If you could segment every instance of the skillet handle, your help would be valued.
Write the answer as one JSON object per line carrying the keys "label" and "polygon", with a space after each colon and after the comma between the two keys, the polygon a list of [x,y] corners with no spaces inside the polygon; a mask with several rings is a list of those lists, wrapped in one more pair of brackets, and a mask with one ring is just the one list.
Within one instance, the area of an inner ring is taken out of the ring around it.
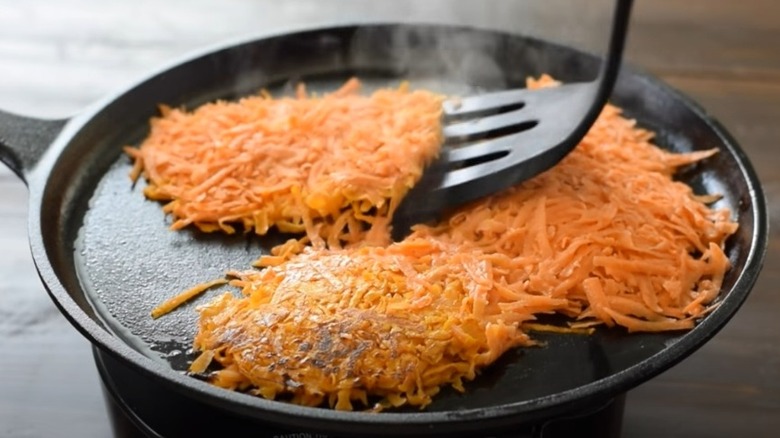
{"label": "skillet handle", "polygon": [[54,120],[40,119],[17,115],[0,110],[0,160],[4,163],[27,184],[27,178],[34,169],[41,158],[62,130],[68,119],[60,119]]}

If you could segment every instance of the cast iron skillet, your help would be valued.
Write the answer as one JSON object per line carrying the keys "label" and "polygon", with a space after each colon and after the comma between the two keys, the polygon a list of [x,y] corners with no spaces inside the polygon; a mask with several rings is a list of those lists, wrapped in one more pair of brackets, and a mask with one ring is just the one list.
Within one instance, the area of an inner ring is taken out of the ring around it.
{"label": "cast iron skillet", "polygon": [[29,185],[29,237],[36,266],[53,300],[71,323],[99,348],[159,383],[197,400],[245,418],[275,423],[283,427],[354,436],[427,435],[474,431],[536,421],[576,409],[584,409],[627,390],[671,367],[702,345],[726,324],[748,295],[760,269],[767,242],[767,214],[759,182],[745,154],[723,128],[694,103],[648,75],[624,68],[611,98],[642,125],[658,132],[658,144],[677,151],[719,148],[720,154],[678,175],[699,192],[724,194],[714,207],[729,207],[739,222],[739,232],[728,242],[727,251],[733,266],[725,280],[718,307],[689,332],[629,335],[621,330],[602,330],[592,336],[538,335],[548,345],[509,353],[467,386],[465,395],[445,390],[425,411],[407,410],[377,414],[300,407],[215,388],[184,373],[196,316],[194,306],[223,291],[212,291],[204,298],[156,321],[149,318],[149,310],[165,298],[196,283],[221,276],[227,269],[248,267],[251,260],[278,241],[279,237],[205,235],[191,230],[171,232],[158,204],[143,199],[140,185],[133,187],[127,175],[131,164],[120,148],[141,140],[159,103],[191,107],[216,98],[233,98],[266,87],[283,91],[288,83],[304,79],[312,88],[327,89],[356,74],[372,85],[396,84],[401,77],[415,84],[454,94],[522,86],[526,77],[546,72],[564,81],[592,79],[598,68],[598,59],[572,49],[521,36],[457,27],[418,25],[373,25],[314,30],[273,36],[221,48],[180,62],[97,104],[72,119],[61,121],[34,120],[3,113],[0,119],[0,158]]}

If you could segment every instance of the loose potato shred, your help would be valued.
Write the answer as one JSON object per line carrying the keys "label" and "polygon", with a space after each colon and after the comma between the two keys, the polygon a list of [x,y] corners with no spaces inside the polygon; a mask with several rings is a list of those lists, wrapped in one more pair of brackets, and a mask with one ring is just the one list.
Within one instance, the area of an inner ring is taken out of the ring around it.
{"label": "loose potato shred", "polygon": [[[199,329],[193,345],[202,352],[192,371],[201,372],[214,360],[222,368],[212,373],[212,384],[312,406],[325,404],[340,410],[367,407],[376,399],[375,409],[406,404],[425,407],[444,384],[463,390],[464,383],[510,348],[534,344],[525,329],[589,334],[598,325],[647,332],[690,329],[696,320],[712,309],[730,262],[723,250],[727,238],[737,230],[728,210],[711,210],[704,202],[718,199],[710,194],[694,194],[689,186],[672,179],[677,169],[711,157],[715,150],[676,154],[659,149],[651,143],[652,135],[609,104],[578,147],[556,167],[522,184],[454,211],[436,225],[417,225],[407,239],[386,246],[387,228],[392,210],[387,199],[398,200],[433,153],[415,154],[420,136],[398,137],[396,147],[415,164],[407,167],[387,155],[368,163],[383,176],[366,172],[360,178],[348,173],[353,164],[342,160],[312,177],[329,190],[314,190],[280,177],[269,184],[280,189],[261,193],[274,207],[250,207],[239,201],[221,218],[195,213],[192,206],[215,201],[209,187],[251,187],[232,176],[239,161],[200,163],[199,155],[217,155],[217,151],[180,154],[129,151],[136,159],[135,175],[143,172],[152,182],[145,193],[154,199],[175,199],[165,208],[176,217],[175,228],[189,223],[230,232],[229,221],[239,220],[261,232],[272,224],[287,231],[307,231],[306,237],[280,245],[257,261],[258,270],[235,273],[231,284],[242,291],[242,298],[227,293],[200,307]],[[217,126],[248,136],[268,120],[261,118],[229,128],[235,109],[224,104],[209,115]],[[183,169],[202,169],[203,175],[186,190],[171,188],[169,177]],[[427,110],[416,129],[427,139],[438,138],[430,132],[439,129],[437,111]],[[533,322],[536,315],[558,313],[571,317],[570,327],[556,328]],[[168,121],[178,136],[208,137],[209,130],[193,132],[180,113]],[[335,100],[318,100],[317,123],[327,123],[326,113],[340,110]],[[289,101],[278,101],[278,109],[265,100],[263,118],[289,110]],[[297,166],[325,167],[311,155],[291,155]],[[549,77],[528,81],[531,87],[556,85]],[[377,133],[389,129],[394,136],[405,130],[379,124],[371,129]],[[413,111],[406,101],[393,107],[395,111]],[[269,162],[285,161],[284,155],[273,155]],[[313,136],[311,142],[328,142]]]}
{"label": "loose potato shred", "polygon": [[155,307],[151,312],[152,318],[158,318],[172,311],[186,302],[203,293],[210,288],[228,283],[223,279],[217,279],[209,282],[199,284],[177,295]]}

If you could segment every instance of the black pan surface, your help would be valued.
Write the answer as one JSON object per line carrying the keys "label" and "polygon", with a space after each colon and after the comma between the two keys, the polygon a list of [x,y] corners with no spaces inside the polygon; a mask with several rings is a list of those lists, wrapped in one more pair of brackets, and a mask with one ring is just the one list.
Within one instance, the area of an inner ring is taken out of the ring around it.
{"label": "black pan surface", "polygon": [[595,404],[623,392],[669,368],[702,345],[728,321],[747,296],[760,269],[766,244],[767,222],[763,196],[755,174],[743,152],[720,125],[689,100],[648,75],[625,68],[611,98],[643,126],[657,131],[659,145],[677,151],[719,148],[720,154],[679,174],[679,178],[693,186],[697,193],[723,193],[715,208],[729,207],[741,226],[726,248],[733,266],[724,283],[719,307],[689,332],[629,335],[623,330],[600,330],[592,336],[537,334],[547,346],[510,352],[467,386],[466,394],[445,390],[425,411],[407,410],[377,414],[300,407],[222,390],[184,375],[197,316],[195,306],[227,290],[217,289],[157,321],[148,312],[164,299],[199,282],[222,276],[226,270],[248,268],[251,261],[280,241],[281,237],[207,235],[191,230],[172,232],[159,204],[143,199],[141,181],[134,187],[128,177],[130,162],[120,148],[140,142],[159,103],[192,107],[216,98],[231,99],[266,87],[280,94],[302,79],[312,90],[330,90],[355,74],[371,87],[393,85],[408,78],[413,85],[456,95],[523,86],[526,77],[546,72],[563,81],[588,80],[596,76],[598,59],[572,49],[524,37],[474,29],[419,25],[375,25],[316,30],[268,37],[223,48],[185,60],[96,105],[70,121],[39,161],[22,157],[14,163],[30,186],[30,238],[35,261],[49,292],[64,314],[97,346],[164,385],[218,408],[249,418],[307,430],[361,436],[398,435],[430,435],[489,428],[532,421]]}

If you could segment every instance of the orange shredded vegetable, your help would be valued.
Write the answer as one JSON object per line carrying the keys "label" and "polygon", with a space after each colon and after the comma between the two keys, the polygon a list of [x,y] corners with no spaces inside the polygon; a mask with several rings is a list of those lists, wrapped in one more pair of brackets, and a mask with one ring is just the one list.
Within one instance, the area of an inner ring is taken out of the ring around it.
{"label": "orange shredded vegetable", "polygon": [[241,288],[245,297],[237,298],[228,292],[200,308],[201,315],[195,348],[215,357],[224,368],[214,374],[213,384],[231,389],[242,389],[267,398],[288,398],[294,403],[317,406],[324,402],[337,409],[353,409],[353,401],[366,407],[369,395],[383,399],[375,408],[405,404],[426,406],[442,385],[449,384],[463,392],[462,381],[474,379],[478,369],[492,363],[509,348],[531,344],[529,337],[519,329],[519,324],[534,318],[533,311],[566,306],[566,300],[527,295],[529,306],[503,313],[491,297],[499,295],[498,274],[485,269],[487,265],[478,254],[460,251],[457,247],[417,238],[387,246],[323,251],[308,249],[287,263],[259,271],[241,272],[231,284]]}
{"label": "orange shredded vegetable", "polygon": [[[389,223],[383,220],[393,202],[397,202],[419,178],[425,165],[438,155],[441,139],[441,96],[424,91],[411,91],[406,83],[395,89],[381,89],[368,96],[359,95],[360,81],[351,78],[338,91],[319,97],[309,96],[301,85],[297,97],[273,99],[266,93],[232,102],[220,101],[203,105],[192,112],[161,106],[161,116],[152,119],[150,133],[138,148],[126,147],[125,151],[136,163],[130,175],[135,179],[142,175],[149,181],[143,192],[150,199],[166,202],[163,210],[174,218],[171,229],[178,230],[193,225],[205,232],[220,231],[234,234],[236,223],[263,236],[273,226],[284,232],[306,232],[310,242],[316,246],[337,246],[343,241],[354,243],[362,236],[356,233],[366,225],[376,227],[380,236]],[[366,214],[375,209],[379,214]]]}
{"label": "orange shredded vegetable", "polygon": [[[673,180],[672,176],[679,167],[695,163],[714,154],[715,150],[677,154],[662,150],[651,143],[652,132],[636,127],[635,121],[623,118],[615,106],[607,105],[597,121],[574,151],[552,169],[503,193],[486,198],[462,209],[437,226],[417,226],[411,237],[433,239],[459,245],[462,250],[476,250],[513,264],[505,279],[510,290],[567,299],[569,304],[565,312],[581,321],[595,320],[608,326],[619,325],[631,331],[661,331],[691,328],[695,318],[702,315],[718,293],[729,262],[723,250],[725,240],[738,229],[727,210],[714,211],[698,200],[689,186]],[[530,86],[550,86],[554,82],[548,77]]]}
{"label": "orange shredded vegetable", "polygon": [[[577,148],[556,167],[528,181],[452,212],[436,225],[415,225],[412,234],[401,242],[376,246],[361,246],[361,239],[370,238],[372,230],[353,229],[355,239],[344,239],[332,247],[307,247],[311,237],[288,241],[257,261],[260,270],[233,273],[232,285],[241,289],[242,297],[225,294],[200,307],[200,322],[194,345],[202,354],[192,371],[201,373],[214,360],[222,367],[210,375],[214,385],[306,405],[326,404],[337,409],[353,409],[356,405],[371,406],[371,398],[378,399],[375,409],[400,405],[427,406],[443,384],[462,390],[464,383],[510,348],[534,344],[524,330],[590,332],[594,326],[620,327],[630,332],[686,330],[711,309],[730,263],[724,252],[725,240],[738,229],[728,210],[712,210],[704,202],[716,199],[711,195],[695,195],[690,187],[672,178],[678,169],[711,157],[715,150],[676,154],[652,145],[653,134],[621,115],[620,110],[609,104]],[[558,329],[534,323],[535,315],[557,313],[571,317],[571,327]],[[554,86],[555,82],[547,76],[529,82],[529,87]],[[370,212],[388,221],[391,209]]]}
{"label": "orange shredded vegetable", "polygon": [[174,310],[195,297],[200,295],[210,288],[228,283],[223,279],[217,279],[209,282],[199,284],[177,295],[155,307],[151,312],[152,318],[158,318]]}

